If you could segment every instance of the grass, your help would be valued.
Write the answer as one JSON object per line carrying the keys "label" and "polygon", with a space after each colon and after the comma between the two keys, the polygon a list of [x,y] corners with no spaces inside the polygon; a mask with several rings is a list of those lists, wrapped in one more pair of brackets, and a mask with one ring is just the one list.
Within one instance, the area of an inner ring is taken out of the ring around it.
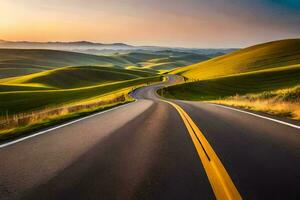
{"label": "grass", "polygon": [[4,140],[13,139],[22,135],[32,132],[36,130],[54,125],[80,117],[96,112],[97,112],[117,106],[123,104],[133,101],[133,99],[127,94],[131,89],[122,90],[102,97],[97,99],[97,100],[81,102],[80,103],[67,105],[50,109],[46,109],[33,112],[26,113],[22,113],[17,115],[2,117],[0,120],[0,141]]}
{"label": "grass", "polygon": [[296,65],[294,66],[290,66],[258,71],[236,75],[200,81],[186,83],[166,88],[160,91],[165,96],[169,98],[175,98],[187,100],[200,100],[204,101],[220,99],[237,95],[235,94],[243,95],[249,93],[258,93],[272,90],[285,88],[292,87],[300,83],[300,65]]}
{"label": "grass", "polygon": [[300,84],[298,86],[291,88],[272,91],[255,94],[248,94],[242,96],[238,95],[220,100],[216,100],[211,102],[243,108],[251,110],[263,112],[274,115],[292,118],[293,119],[300,120]]}
{"label": "grass", "polygon": [[[154,76],[155,74],[153,73],[142,71],[121,69],[117,68],[104,67],[90,66],[80,66],[78,67],[65,67],[53,70],[49,70],[42,72],[12,78],[0,79],[0,91],[5,89],[4,88],[3,84],[7,86],[28,86],[29,88],[22,88],[24,89],[30,89],[30,85],[32,87],[40,87],[56,89],[66,89],[96,85],[97,85],[127,80],[144,77]],[[21,88],[14,88],[20,90]]]}
{"label": "grass", "polygon": [[[37,130],[90,114],[96,112],[110,108],[133,101],[133,99],[128,95],[130,91],[138,87],[154,82],[161,81],[163,77],[159,76],[153,77],[141,78],[93,87],[82,88],[70,90],[67,92],[63,90],[59,90],[59,93],[52,93],[56,91],[46,91],[46,93],[40,93],[44,91],[33,91],[10,93],[4,93],[5,94],[16,94],[20,95],[19,98],[24,98],[18,107],[15,107],[17,101],[7,102],[11,104],[5,106],[5,108],[14,108],[8,112],[3,112],[0,118],[0,141],[12,139]],[[36,92],[40,95],[32,95],[32,92]],[[28,95],[28,99],[23,97]],[[38,106],[37,103],[44,106]],[[45,99],[49,100],[51,101],[46,101]],[[12,112],[13,109],[16,112]]]}
{"label": "grass", "polygon": [[130,80],[122,81],[111,83],[70,89],[49,90],[27,91],[0,92],[0,116],[3,116],[7,114],[11,115],[31,111],[49,108],[50,107],[55,107],[88,99],[92,98],[96,98],[101,96],[118,90],[123,89],[130,87],[134,87],[146,83],[157,82],[161,80],[161,76],[156,76],[154,77],[138,78]]}
{"label": "grass", "polygon": [[222,56],[203,62],[195,64],[175,70],[171,73],[175,74],[179,74],[193,80],[203,80],[236,74],[255,71],[298,64],[300,63],[300,39],[291,39],[287,40],[276,41],[268,43],[257,45],[236,51],[232,53]]}
{"label": "grass", "polygon": [[106,56],[99,56],[79,53],[62,51],[52,50],[21,49],[0,49],[0,78],[4,78],[18,76],[57,68],[61,67],[70,66],[95,65],[99,66],[112,67],[123,67],[126,62],[112,57]]}
{"label": "grass", "polygon": [[[161,70],[166,70],[173,69],[176,67],[183,66],[201,61],[209,58],[209,57],[202,55],[192,53],[170,52],[164,52],[140,53],[132,52],[127,54],[106,56],[94,55],[63,51],[35,49],[0,49],[0,79],[3,78],[16,77],[59,68],[70,66],[97,66],[115,68],[120,68],[124,69],[133,67],[140,70],[135,71],[146,71],[150,73],[157,73]],[[151,65],[157,65],[158,67],[151,68]]]}
{"label": "grass", "polygon": [[130,69],[137,68],[144,70],[148,70],[155,71],[161,73],[167,71],[172,70],[176,68],[192,64],[192,63],[196,63],[210,58],[209,56],[192,53],[182,52],[164,51],[160,51],[162,52],[144,53],[138,53],[134,52],[122,55],[119,55],[118,58],[123,59],[130,62],[131,64],[132,65],[126,66]]}

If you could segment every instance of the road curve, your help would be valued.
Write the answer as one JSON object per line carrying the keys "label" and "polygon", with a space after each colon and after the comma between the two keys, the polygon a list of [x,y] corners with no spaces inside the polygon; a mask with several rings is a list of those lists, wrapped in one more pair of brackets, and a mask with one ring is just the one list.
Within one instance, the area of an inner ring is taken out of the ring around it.
{"label": "road curve", "polygon": [[[177,110],[171,105],[163,101],[156,95],[155,90],[163,85],[175,83],[179,79],[171,75],[169,82],[142,88],[133,92],[136,102],[48,132],[0,149],[0,199],[131,199],[216,199],[216,194],[184,122]],[[179,101],[171,101],[180,106],[192,119],[204,135],[223,165],[239,193],[243,199],[300,199],[300,130],[292,127],[265,119],[206,103]],[[296,122],[289,121],[297,126]]]}

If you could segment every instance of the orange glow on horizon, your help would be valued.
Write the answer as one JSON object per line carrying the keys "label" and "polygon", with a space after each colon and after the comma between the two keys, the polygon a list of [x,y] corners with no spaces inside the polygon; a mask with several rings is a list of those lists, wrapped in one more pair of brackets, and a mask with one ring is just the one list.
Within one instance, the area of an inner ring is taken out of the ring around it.
{"label": "orange glow on horizon", "polygon": [[[298,34],[294,32],[289,32],[284,29],[279,31],[275,28],[263,29],[253,20],[248,20],[247,24],[241,22],[239,18],[233,18],[223,13],[215,13],[204,8],[197,15],[189,13],[188,11],[167,11],[155,9],[147,9],[147,6],[140,8],[140,7],[119,5],[115,1],[109,2],[101,0],[97,1],[91,0],[88,1],[76,0],[69,2],[65,1],[15,0],[14,2],[7,0],[2,0],[0,8],[1,15],[0,22],[0,39],[8,40],[49,41],[65,41],[86,40],[105,43],[120,42],[142,45],[181,46],[194,47],[236,47],[243,46],[260,41],[271,40],[270,35],[275,39],[285,37],[293,37]],[[131,1],[137,4],[135,0]]]}

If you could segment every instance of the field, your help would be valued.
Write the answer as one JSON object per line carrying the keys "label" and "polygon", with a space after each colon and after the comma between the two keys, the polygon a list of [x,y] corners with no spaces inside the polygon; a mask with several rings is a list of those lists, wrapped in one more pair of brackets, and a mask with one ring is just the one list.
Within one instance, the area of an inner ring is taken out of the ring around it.
{"label": "field", "polygon": [[[275,108],[275,105],[284,104],[299,108],[300,97],[294,92],[294,88],[300,85],[300,40],[294,39],[279,41],[258,45],[244,49],[197,64],[185,67],[172,71],[173,74],[179,74],[186,77],[187,83],[169,87],[159,91],[163,95],[167,97],[188,100],[193,100],[208,101],[230,105],[244,107],[250,109],[257,110],[279,115],[287,115],[284,113],[291,113],[286,107],[275,111],[270,109],[271,107]],[[287,91],[286,96],[290,95],[294,96],[292,101],[286,98],[280,99],[270,95],[262,100],[261,97],[270,93],[275,94],[282,90]],[[289,116],[295,118],[299,117],[293,111]],[[251,100],[249,100],[248,96],[252,96]],[[258,105],[260,101],[260,109]]]}
{"label": "field", "polygon": [[109,57],[103,56],[99,56],[70,52],[51,50],[43,50],[21,49],[0,49],[0,78],[4,78],[17,76],[39,72],[51,69],[55,69],[60,67],[71,66],[93,65],[111,67],[122,67],[125,63],[117,59]]}
{"label": "field", "polygon": [[201,81],[190,82],[183,84],[178,85],[165,89],[164,95],[170,98],[175,98],[191,100],[204,100],[204,101],[224,98],[236,95],[236,94],[243,95],[249,93],[258,93],[262,92],[267,91],[292,87],[300,83],[300,65],[296,65],[294,66],[284,67],[262,70],[224,77],[217,78],[213,79],[209,79]]}
{"label": "field", "polygon": [[72,89],[52,90],[23,91],[8,92],[4,92],[0,93],[0,104],[1,116],[9,114],[9,115],[21,113],[41,109],[43,109],[60,105],[72,103],[79,101],[86,100],[92,98],[98,98],[102,95],[110,93],[118,90],[123,89],[130,87],[134,87],[146,83],[157,82],[161,80],[159,76],[154,77],[144,78],[139,78],[127,81],[122,81],[113,83],[84,87]]}
{"label": "field", "polygon": [[146,71],[154,73],[158,73],[162,70],[168,70],[198,62],[204,60],[208,60],[210,56],[192,53],[177,52],[169,51],[153,52],[141,53],[131,52],[124,54],[119,54],[106,56],[100,55],[91,55],[87,54],[63,51],[51,50],[25,49],[0,49],[0,79],[2,78],[15,77],[64,67],[75,66],[96,66],[116,68],[133,68],[142,71]]}
{"label": "field", "polygon": [[27,89],[23,87],[34,87],[42,89],[65,89],[81,87],[104,84],[110,83],[118,81],[122,81],[144,77],[148,77],[157,75],[155,73],[133,70],[128,70],[117,68],[104,67],[90,66],[80,66],[78,67],[65,67],[27,75],[12,78],[0,79],[0,84],[2,85],[2,89],[0,87],[0,91],[5,88],[5,86],[20,86],[24,88],[22,90]]}
{"label": "field", "polygon": [[129,61],[133,63],[132,64],[129,68],[136,68],[144,70],[148,70],[161,72],[165,72],[176,68],[185,66],[202,61],[210,59],[210,57],[206,55],[197,54],[193,53],[180,52],[166,51],[161,51],[149,54],[145,53],[131,53],[124,55],[119,56],[119,57]]}

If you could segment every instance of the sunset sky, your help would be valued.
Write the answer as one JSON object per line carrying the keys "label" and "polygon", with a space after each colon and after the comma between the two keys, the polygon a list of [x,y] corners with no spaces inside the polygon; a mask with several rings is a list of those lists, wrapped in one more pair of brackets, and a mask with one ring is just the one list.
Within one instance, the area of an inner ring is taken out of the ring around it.
{"label": "sunset sky", "polygon": [[0,39],[9,40],[54,41],[63,41],[86,40],[105,43],[122,42],[137,45],[149,45],[195,47],[203,48],[208,47],[242,47],[262,42],[279,39],[300,37],[300,0],[294,0],[64,0],[0,0]]}

